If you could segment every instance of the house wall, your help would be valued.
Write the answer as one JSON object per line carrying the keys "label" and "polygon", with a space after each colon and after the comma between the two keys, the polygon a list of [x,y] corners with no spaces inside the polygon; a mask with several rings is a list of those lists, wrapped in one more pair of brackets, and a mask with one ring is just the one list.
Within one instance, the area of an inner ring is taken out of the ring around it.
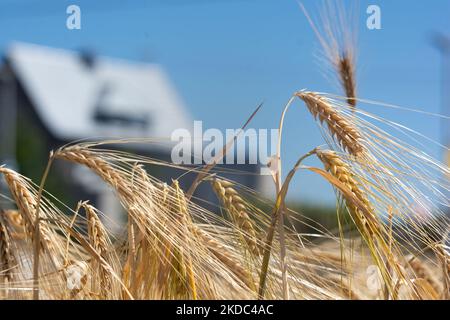
{"label": "house wall", "polygon": [[[0,92],[0,165],[5,164],[12,169],[16,170],[36,183],[39,183],[48,161],[49,152],[66,143],[56,138],[46,129],[18,80],[11,71],[6,62],[0,72]],[[70,174],[71,170],[69,164],[57,161],[53,164],[51,172],[46,183],[46,189],[59,199],[73,208],[78,200],[95,199],[96,196],[78,188],[71,182]],[[0,191],[7,195],[7,189],[4,184]],[[8,84],[3,80],[8,78]],[[4,204],[5,207],[12,204]]]}
{"label": "house wall", "polygon": [[3,65],[0,70],[0,160],[2,164],[5,163],[15,168],[15,157],[16,147],[15,143],[16,139],[16,127],[15,129],[17,110],[16,106],[17,104],[17,93],[16,82],[10,69],[7,65]]}

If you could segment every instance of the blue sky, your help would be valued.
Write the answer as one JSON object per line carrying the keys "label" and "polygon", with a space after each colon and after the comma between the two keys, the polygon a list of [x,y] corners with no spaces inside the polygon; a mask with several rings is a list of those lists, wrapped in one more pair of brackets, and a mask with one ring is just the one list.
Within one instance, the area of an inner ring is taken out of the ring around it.
{"label": "blue sky", "polygon": [[[48,0],[44,1],[2,0],[0,4],[0,49],[4,50],[11,41],[22,41],[73,49],[89,47],[99,54],[129,59],[151,61],[161,64],[168,73],[195,119],[203,120],[205,128],[212,127],[222,129],[239,127],[259,102],[264,101],[264,106],[251,125],[257,128],[275,128],[284,105],[294,91],[304,88],[317,91],[340,93],[339,89],[325,78],[316,56],[319,48],[317,41],[296,0],[138,0],[126,2],[114,0],[104,1],[76,1]],[[360,23],[358,27],[358,92],[360,97],[433,112],[440,112],[440,55],[430,43],[430,36],[434,31],[450,34],[450,1],[373,0],[359,2]],[[286,168],[290,167],[300,155],[323,142],[318,129],[308,113],[299,105],[290,111],[286,122],[283,152]],[[435,140],[439,140],[439,119],[432,117],[371,107],[367,110],[406,124]],[[332,202],[332,191],[318,178],[302,172],[295,180],[290,195],[299,199]],[[379,5],[382,13],[382,30],[369,30],[365,27],[366,9],[369,4]],[[82,13],[82,30],[67,30],[66,25],[66,7],[71,4],[79,5]],[[316,13],[321,1],[303,0],[304,4],[311,13]],[[434,157],[441,157],[438,147],[429,147]]]}

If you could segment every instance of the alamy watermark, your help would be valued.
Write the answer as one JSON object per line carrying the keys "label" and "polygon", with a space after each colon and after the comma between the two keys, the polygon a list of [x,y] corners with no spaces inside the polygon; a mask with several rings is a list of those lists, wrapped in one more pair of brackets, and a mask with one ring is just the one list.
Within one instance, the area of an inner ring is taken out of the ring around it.
{"label": "alamy watermark", "polygon": [[[279,129],[226,129],[225,132],[215,128],[211,128],[204,130],[202,121],[194,121],[193,132],[182,128],[174,130],[171,136],[171,140],[176,143],[171,152],[171,159],[174,164],[210,164],[214,163],[219,164],[241,164],[260,165],[261,169],[260,173],[264,175],[272,174],[275,164],[271,155],[276,153],[276,149],[278,141]],[[224,150],[224,145],[228,145],[226,152]]]}
{"label": "alamy watermark", "polygon": [[381,28],[381,8],[377,5],[369,5],[367,8],[366,13],[370,16],[368,16],[366,21],[366,25],[369,30],[380,30]]}
{"label": "alamy watermark", "polygon": [[79,6],[75,5],[69,5],[66,10],[66,13],[69,15],[66,20],[66,25],[67,29],[72,30],[80,30],[81,28],[81,10]]}
{"label": "alamy watermark", "polygon": [[[66,25],[67,29],[72,30],[81,30],[81,8],[77,5],[71,4],[66,9],[66,13],[68,16],[66,19]],[[367,7],[366,12],[369,15],[366,20],[366,25],[369,30],[381,30],[381,8],[377,5],[372,4]]]}
{"label": "alamy watermark", "polygon": [[69,265],[64,269],[64,273],[66,277],[66,283],[67,289],[72,290],[81,290],[87,280],[88,267],[86,263],[77,261]]}

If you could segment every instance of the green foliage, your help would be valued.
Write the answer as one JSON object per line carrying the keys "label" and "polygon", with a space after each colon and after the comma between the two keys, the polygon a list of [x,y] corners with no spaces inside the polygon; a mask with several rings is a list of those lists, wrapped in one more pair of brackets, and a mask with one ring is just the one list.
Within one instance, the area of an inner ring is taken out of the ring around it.
{"label": "green foliage", "polygon": [[[42,128],[37,125],[26,112],[21,112],[19,115],[17,131],[17,144],[16,159],[18,163],[19,172],[30,179],[37,184],[39,184],[48,161],[49,157],[49,152],[51,148],[47,140],[46,134]],[[45,189],[65,203],[70,204],[75,204],[76,199],[71,199],[71,195],[67,191],[67,183],[58,175],[54,174],[50,174],[46,182]]]}

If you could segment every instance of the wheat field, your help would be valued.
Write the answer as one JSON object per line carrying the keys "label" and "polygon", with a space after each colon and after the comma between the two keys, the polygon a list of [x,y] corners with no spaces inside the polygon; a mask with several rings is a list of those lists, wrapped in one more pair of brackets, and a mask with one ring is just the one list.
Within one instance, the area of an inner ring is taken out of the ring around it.
{"label": "wheat field", "polygon": [[[327,299],[448,300],[450,296],[450,221],[446,214],[449,209],[449,167],[427,154],[411,141],[427,143],[426,137],[408,128],[407,115],[415,110],[404,108],[405,123],[399,124],[366,111],[364,106],[376,104],[387,108],[396,107],[362,99],[357,96],[355,45],[346,23],[326,19],[318,25],[303,8],[323,48],[323,52],[341,87],[342,93],[333,94],[304,90],[296,91],[279,113],[281,130],[290,107],[306,108],[312,117],[298,121],[316,121],[323,135],[323,144],[311,150],[298,150],[299,160],[284,176],[281,171],[283,156],[279,147],[273,176],[276,192],[273,199],[266,199],[257,192],[224,177],[215,163],[226,154],[230,144],[225,145],[216,162],[199,166],[178,165],[113,148],[130,143],[162,143],[156,139],[117,140],[74,143],[50,152],[49,161],[41,181],[34,181],[5,166],[0,166],[0,172],[10,192],[4,195],[16,207],[0,212],[0,299]],[[89,199],[81,199],[75,208],[71,208],[46,191],[45,183],[54,163],[62,161],[84,166],[103,180],[114,192],[126,213],[126,225],[120,235],[115,234],[107,227],[108,212],[102,212],[89,203]],[[337,230],[328,230],[319,223],[290,208],[286,201],[291,181],[303,171],[311,172],[329,183],[335,190]],[[174,168],[195,174],[197,178],[185,191],[177,179],[168,184],[158,180],[147,169],[148,165]],[[200,184],[207,185],[216,195],[222,215],[212,212],[195,199],[195,191]],[[305,234],[296,230],[298,224],[308,225],[314,232]],[[333,16],[336,10],[345,17],[345,10],[331,7],[327,11]],[[311,158],[321,161],[319,167],[308,165]],[[426,213],[418,215],[418,206]],[[280,129],[279,146],[283,138]]]}

